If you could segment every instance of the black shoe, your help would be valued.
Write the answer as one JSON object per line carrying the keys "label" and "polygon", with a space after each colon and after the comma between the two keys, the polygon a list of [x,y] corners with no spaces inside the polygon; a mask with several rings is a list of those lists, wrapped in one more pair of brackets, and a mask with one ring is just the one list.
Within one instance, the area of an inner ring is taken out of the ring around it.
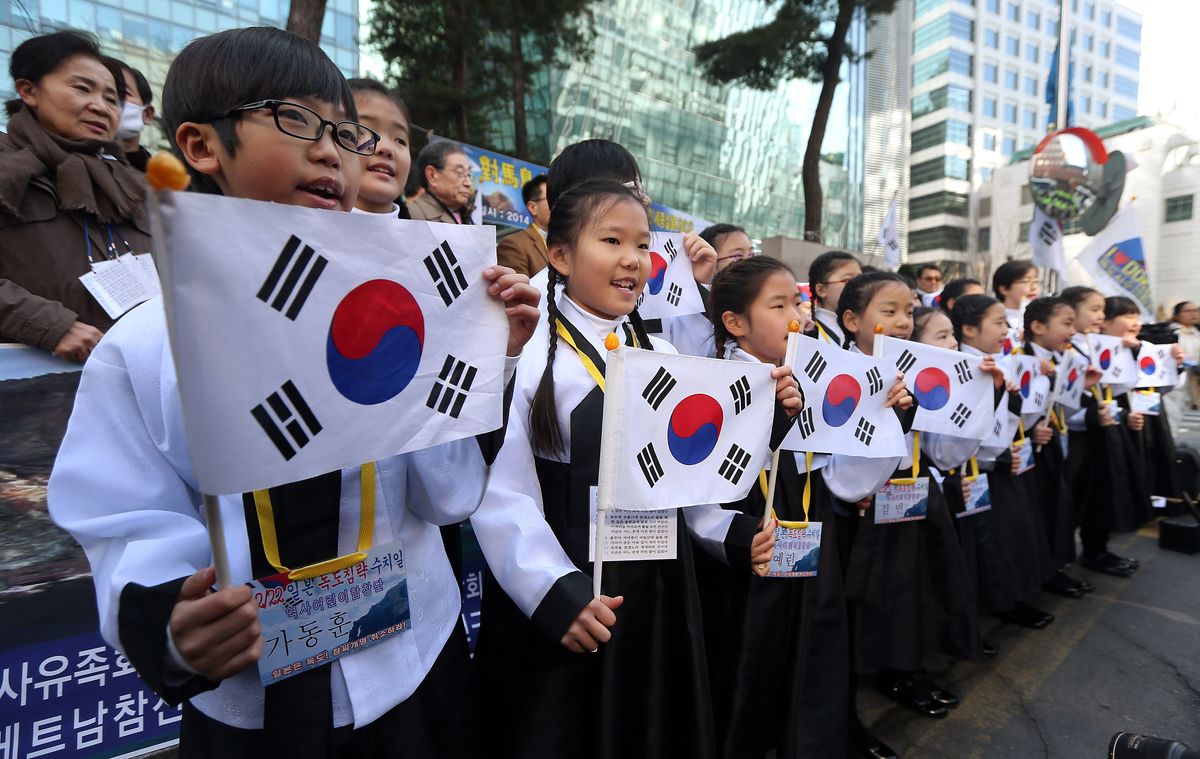
{"label": "black shoe", "polygon": [[947,707],[935,701],[929,692],[920,685],[921,677],[914,675],[895,680],[889,683],[881,681],[880,690],[891,699],[911,709],[920,715],[935,718],[944,718],[948,713]]}
{"label": "black shoe", "polygon": [[1120,562],[1127,564],[1135,568],[1140,568],[1140,561],[1135,558],[1122,557],[1107,551],[1106,556],[1114,558]]}
{"label": "black shoe", "polygon": [[1059,571],[1047,582],[1043,586],[1043,590],[1050,593],[1064,597],[1074,599],[1081,599],[1085,591],[1081,588],[1068,576],[1063,572]]}
{"label": "black shoe", "polygon": [[850,726],[849,741],[852,756],[856,751],[858,756],[865,757],[869,759],[898,759],[897,753],[871,733],[855,718]]}
{"label": "black shoe", "polygon": [[982,645],[982,653],[984,657],[990,659],[995,657],[998,653],[998,647],[985,641]]}
{"label": "black shoe", "polygon": [[1054,621],[1054,616],[1023,603],[1018,603],[1012,609],[996,613],[997,617],[1006,622],[1031,629],[1043,629]]}
{"label": "black shoe", "polygon": [[1085,593],[1091,593],[1095,591],[1095,586],[1086,580],[1072,578],[1078,588]]}
{"label": "black shoe", "polygon": [[1106,554],[1093,558],[1084,557],[1079,561],[1080,566],[1098,572],[1121,578],[1130,578],[1137,572],[1137,568],[1123,562],[1117,557],[1110,554]]}
{"label": "black shoe", "polygon": [[922,675],[913,686],[926,691],[931,699],[936,703],[950,709],[956,708],[960,702],[959,698],[954,694],[937,686],[930,680],[926,677]]}

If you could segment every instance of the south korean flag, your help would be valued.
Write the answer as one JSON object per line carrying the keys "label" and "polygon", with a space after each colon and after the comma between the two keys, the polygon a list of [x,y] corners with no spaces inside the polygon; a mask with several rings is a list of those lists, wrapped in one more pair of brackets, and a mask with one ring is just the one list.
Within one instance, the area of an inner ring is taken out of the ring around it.
{"label": "south korean flag", "polygon": [[1069,409],[1076,410],[1082,408],[1082,398],[1088,365],[1088,359],[1077,351],[1072,349],[1064,353],[1061,361],[1056,368],[1056,376],[1054,382],[1054,396],[1052,402],[1060,404]]}
{"label": "south korean flag", "polygon": [[886,369],[874,358],[842,349],[803,335],[796,335],[797,349],[792,367],[806,401],[781,447],[788,450],[841,454],[872,458],[903,456],[906,447],[902,428],[894,409],[884,407],[888,393],[895,381],[895,372]]}
{"label": "south korean flag", "polygon": [[904,374],[906,384],[918,404],[913,429],[980,441],[990,434],[994,414],[992,377],[980,371],[981,358],[924,344],[879,336],[875,340],[883,340],[883,365]]}
{"label": "south korean flag", "polygon": [[1173,388],[1178,382],[1178,366],[1171,354],[1172,344],[1154,344],[1143,341],[1137,359],[1138,388]]}
{"label": "south korean flag", "polygon": [[1139,381],[1137,364],[1130,349],[1123,344],[1123,338],[1090,333],[1087,337],[1094,366],[1102,372],[1101,382],[1106,384],[1132,387]]}
{"label": "south korean flag", "polygon": [[203,194],[162,192],[161,229],[154,237],[191,458],[202,492],[216,494],[239,493],[305,479],[325,472],[494,430],[502,424],[504,352],[508,331],[503,307],[488,297],[481,271],[496,260],[493,228],[450,225],[318,210]]}
{"label": "south korean flag", "polygon": [[622,347],[608,354],[601,454],[600,496],[603,506],[626,510],[656,510],[735,501],[744,498],[769,459],[769,438],[775,410],[775,387],[770,365],[702,358]]}
{"label": "south korean flag", "polygon": [[1035,414],[1040,415],[1045,413],[1050,406],[1051,398],[1051,385],[1050,378],[1041,372],[1041,360],[1034,356],[1017,355],[1014,364],[1016,368],[1017,384],[1022,403],[1021,410],[1022,417]]}
{"label": "south korean flag", "polygon": [[684,249],[682,234],[654,232],[651,238],[649,275],[637,307],[639,315],[646,319],[661,319],[703,313],[704,305],[692,272],[691,262]]}

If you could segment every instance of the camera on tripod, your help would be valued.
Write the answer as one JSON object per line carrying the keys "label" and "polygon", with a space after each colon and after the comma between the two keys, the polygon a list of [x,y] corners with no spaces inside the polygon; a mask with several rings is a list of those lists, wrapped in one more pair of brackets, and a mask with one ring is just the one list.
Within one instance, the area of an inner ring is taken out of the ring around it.
{"label": "camera on tripod", "polygon": [[1200,759],[1200,752],[1181,742],[1147,735],[1118,732],[1110,741],[1108,751],[1108,759]]}

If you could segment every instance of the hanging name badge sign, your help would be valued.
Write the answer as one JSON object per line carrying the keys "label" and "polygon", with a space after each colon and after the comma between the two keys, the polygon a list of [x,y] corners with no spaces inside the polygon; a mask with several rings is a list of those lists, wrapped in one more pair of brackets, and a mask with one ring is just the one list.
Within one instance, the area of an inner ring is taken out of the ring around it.
{"label": "hanging name badge sign", "polygon": [[923,520],[927,517],[930,483],[930,477],[920,475],[920,432],[913,432],[912,477],[890,479],[876,495],[874,520],[875,524],[883,524]]}
{"label": "hanging name badge sign", "polygon": [[1130,394],[1131,411],[1150,416],[1156,416],[1160,415],[1162,407],[1161,393],[1154,391],[1135,391]]}
{"label": "hanging name badge sign", "polygon": [[989,484],[987,474],[979,472],[977,460],[973,457],[970,462],[972,475],[962,477],[962,482],[964,494],[964,507],[962,512],[956,514],[956,518],[962,518],[989,511],[992,507]]}
{"label": "hanging name badge sign", "polygon": [[[650,511],[611,509],[606,514],[603,558],[604,562],[643,560],[674,560],[677,556],[678,525],[678,509]],[[598,514],[598,488],[593,485],[590,489],[590,512],[589,561],[595,561],[595,543]]]}
{"label": "hanging name badge sign", "polygon": [[135,254],[125,240],[126,253],[120,254],[113,239],[111,226],[108,230],[108,257],[98,261],[94,260],[88,227],[85,223],[84,232],[85,242],[92,270],[78,279],[111,318],[116,319],[134,307],[160,294],[161,290],[158,274],[152,257],[150,253]]}
{"label": "hanging name badge sign", "polygon": [[816,576],[819,564],[822,530],[822,522],[809,522],[807,526],[801,527],[778,525],[775,530],[776,543],[769,566],[767,576],[782,578],[803,578]]}
{"label": "hanging name badge sign", "polygon": [[1028,438],[1024,438],[1014,444],[1014,454],[1020,463],[1017,471],[1017,475],[1023,474],[1031,470],[1035,467],[1035,453],[1032,441]]}

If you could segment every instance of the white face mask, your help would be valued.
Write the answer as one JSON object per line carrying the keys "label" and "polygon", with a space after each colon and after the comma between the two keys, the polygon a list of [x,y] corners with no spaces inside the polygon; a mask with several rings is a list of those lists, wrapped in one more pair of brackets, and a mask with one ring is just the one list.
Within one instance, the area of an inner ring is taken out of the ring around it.
{"label": "white face mask", "polygon": [[125,140],[138,136],[144,129],[143,112],[147,106],[140,106],[127,100],[123,105],[121,118],[117,133],[118,139]]}

